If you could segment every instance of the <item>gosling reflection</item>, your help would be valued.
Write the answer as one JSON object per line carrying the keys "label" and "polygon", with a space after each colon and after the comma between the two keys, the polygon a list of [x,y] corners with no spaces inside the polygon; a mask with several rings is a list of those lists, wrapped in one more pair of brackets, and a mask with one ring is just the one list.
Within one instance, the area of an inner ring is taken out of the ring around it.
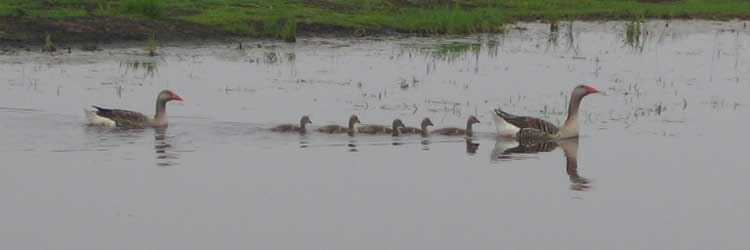
{"label": "gosling reflection", "polygon": [[347,145],[348,149],[349,147],[348,152],[358,152],[357,145],[357,141],[355,140],[350,140]]}
{"label": "gosling reflection", "polygon": [[173,150],[173,147],[171,143],[171,138],[167,134],[167,128],[166,127],[162,128],[154,128],[155,136],[154,147],[156,155],[156,165],[160,167],[165,167],[174,166],[178,165],[177,159],[179,159],[179,156],[177,152]]}
{"label": "gosling reflection", "polygon": [[562,150],[566,159],[566,172],[570,181],[570,190],[577,191],[587,191],[592,188],[590,180],[579,175],[578,171],[577,156],[579,143],[578,138],[572,138],[555,142],[549,141],[544,142],[523,140],[519,141],[512,140],[498,139],[491,154],[492,161],[502,161],[518,159],[524,159],[523,155],[534,154],[542,152],[550,152],[554,150],[559,146]]}
{"label": "gosling reflection", "polygon": [[421,140],[420,144],[422,145],[422,150],[424,151],[428,151],[430,150],[430,146],[431,142],[429,138],[424,138],[426,139]]}
{"label": "gosling reflection", "polygon": [[478,143],[473,142],[472,139],[468,138],[466,140],[466,152],[471,155],[476,154],[477,149],[478,149],[480,144]]}

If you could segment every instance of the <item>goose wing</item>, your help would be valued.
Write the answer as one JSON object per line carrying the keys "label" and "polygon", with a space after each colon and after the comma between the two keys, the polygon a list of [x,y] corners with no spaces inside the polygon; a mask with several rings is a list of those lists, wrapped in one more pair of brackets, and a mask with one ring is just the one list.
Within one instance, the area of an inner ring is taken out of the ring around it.
{"label": "goose wing", "polygon": [[96,106],[92,106],[97,109],[96,114],[102,117],[110,119],[114,121],[118,127],[140,128],[146,126],[150,120],[150,118],[142,113],[131,111],[126,110],[112,109],[103,108]]}
{"label": "goose wing", "polygon": [[559,130],[559,128],[553,124],[547,121],[538,118],[522,116],[518,116],[511,114],[505,112],[499,109],[495,109],[495,114],[503,119],[509,123],[521,129],[519,132],[519,138],[521,133],[525,130],[530,129],[536,130],[538,131],[533,131],[530,130],[526,132],[535,134],[539,132],[544,133],[551,135],[556,134]]}

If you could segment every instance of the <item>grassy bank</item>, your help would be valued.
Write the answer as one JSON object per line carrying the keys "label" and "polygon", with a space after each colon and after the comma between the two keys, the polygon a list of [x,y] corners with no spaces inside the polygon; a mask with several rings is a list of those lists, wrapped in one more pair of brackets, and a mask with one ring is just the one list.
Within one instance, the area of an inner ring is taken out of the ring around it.
{"label": "grassy bank", "polygon": [[[144,25],[153,32],[159,32],[159,26],[149,23],[166,24],[178,22],[182,25],[201,25],[234,35],[277,38],[293,42],[298,32],[345,32],[357,35],[387,31],[426,34],[461,34],[500,31],[504,23],[522,20],[547,20],[551,21],[575,19],[601,20],[647,18],[692,18],[713,19],[750,18],[750,1],[744,0],[429,0],[123,0],[5,0],[0,2],[0,17],[9,22],[24,21],[29,25],[38,19],[46,22],[88,20],[87,25],[98,25],[91,19],[128,20]],[[0,36],[7,32],[0,24]],[[113,30],[110,32],[132,32]]]}

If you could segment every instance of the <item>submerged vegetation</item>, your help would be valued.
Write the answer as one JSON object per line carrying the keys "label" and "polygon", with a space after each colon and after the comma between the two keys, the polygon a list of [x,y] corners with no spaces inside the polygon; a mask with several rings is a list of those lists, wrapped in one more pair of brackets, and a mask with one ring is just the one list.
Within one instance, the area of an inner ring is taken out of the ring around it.
{"label": "submerged vegetation", "polygon": [[[11,0],[0,2],[0,17],[9,20],[55,20],[66,19],[67,23],[82,19],[126,19],[155,25],[145,25],[154,31],[170,23],[184,23],[209,27],[235,35],[257,37],[271,37],[293,42],[300,31],[316,33],[321,32],[347,33],[354,35],[363,35],[385,31],[422,34],[463,34],[501,31],[505,23],[523,20],[541,20],[551,23],[551,31],[557,31],[560,21],[582,19],[607,20],[611,19],[628,20],[639,18],[696,18],[715,19],[750,18],[750,1],[744,0],[521,0],[278,0],[272,1],[260,0],[47,0]],[[97,25],[97,22],[86,22],[86,26]],[[4,27],[0,23],[0,32]]]}

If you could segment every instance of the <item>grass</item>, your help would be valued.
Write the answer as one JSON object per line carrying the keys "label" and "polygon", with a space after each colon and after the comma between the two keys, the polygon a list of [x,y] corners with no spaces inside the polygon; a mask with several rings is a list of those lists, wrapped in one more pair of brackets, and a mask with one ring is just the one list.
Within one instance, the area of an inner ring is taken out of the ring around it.
{"label": "grass", "polygon": [[642,18],[696,18],[724,20],[734,18],[750,19],[750,0],[676,0],[672,1],[646,0],[2,0],[0,4],[0,17],[23,18],[29,19],[40,18],[60,19],[82,17],[108,16],[126,18],[170,20],[223,27],[226,31],[245,36],[270,37],[295,42],[299,27],[333,27],[361,34],[386,30],[423,34],[463,34],[502,31],[503,24],[521,20],[542,20],[550,22],[552,31],[557,30],[559,21],[581,19],[606,20],[636,20]]}
{"label": "grass", "polygon": [[278,34],[278,38],[283,40],[287,42],[296,42],[297,24],[295,19],[293,18],[285,18],[278,29],[278,31],[276,30],[272,31],[273,33]]}
{"label": "grass", "polygon": [[[124,0],[121,4],[121,9],[122,13],[127,14],[146,17],[154,19],[164,18],[166,14],[166,5],[164,0]],[[98,5],[101,6],[101,1],[99,1]]]}

